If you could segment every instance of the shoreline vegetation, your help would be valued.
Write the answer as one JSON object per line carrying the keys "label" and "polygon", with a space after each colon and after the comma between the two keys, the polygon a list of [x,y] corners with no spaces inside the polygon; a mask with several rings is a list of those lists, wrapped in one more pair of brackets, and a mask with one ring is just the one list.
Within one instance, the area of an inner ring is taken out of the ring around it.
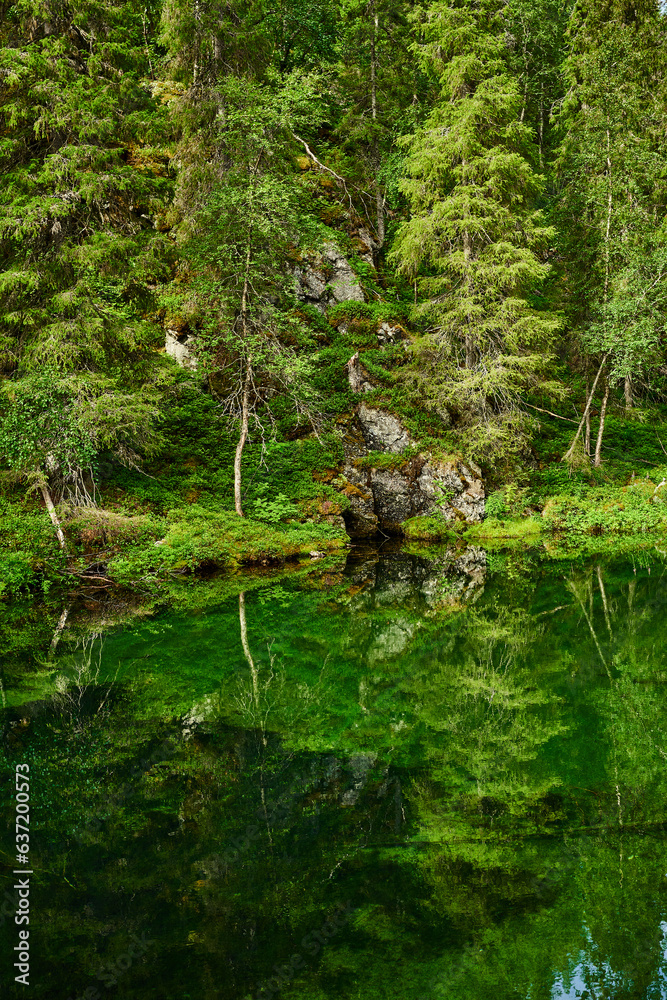
{"label": "shoreline vegetation", "polygon": [[[48,513],[31,500],[9,502],[0,498],[4,533],[0,542],[1,599],[48,592],[52,586],[92,591],[116,589],[158,592],[174,581],[209,578],[220,574],[324,560],[330,556],[342,556],[354,545],[341,524],[314,519],[270,522],[238,517],[233,511],[213,511],[196,503],[169,509],[164,515],[148,512],[131,515],[103,508],[59,511],[66,544],[64,551],[58,543]],[[546,495],[512,487],[494,491],[487,499],[487,514],[481,522],[471,525],[461,522],[456,526],[438,516],[408,518],[400,535],[378,534],[356,544],[374,548],[390,543],[417,552],[436,546],[479,546],[490,551],[521,547],[541,550],[546,558],[575,558],[592,554],[617,554],[656,545],[667,536],[667,465],[633,477],[626,484],[571,481],[569,487]]]}
{"label": "shoreline vegetation", "polygon": [[277,11],[253,2],[203,10],[178,0],[145,8],[131,0],[53,8],[49,0],[7,6],[0,30],[0,600],[61,586],[157,589],[176,579],[327,557],[362,539],[404,538],[406,544],[538,545],[549,551],[597,551],[664,533],[667,471],[667,18],[659,2],[458,0],[286,3]]}

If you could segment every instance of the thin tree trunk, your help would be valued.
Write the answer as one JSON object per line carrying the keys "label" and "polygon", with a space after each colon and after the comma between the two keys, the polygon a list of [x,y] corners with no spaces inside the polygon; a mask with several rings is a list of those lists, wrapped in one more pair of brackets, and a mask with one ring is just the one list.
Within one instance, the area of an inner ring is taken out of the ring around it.
{"label": "thin tree trunk", "polygon": [[610,391],[608,382],[605,387],[605,391],[602,403],[596,445],[594,463],[594,467],[598,468],[602,463],[601,456],[601,452],[607,405]]}
{"label": "thin tree trunk", "polygon": [[582,417],[574,438],[570,447],[563,457],[562,461],[568,461],[572,457],[577,442],[589,414],[592,401],[599,379],[607,359],[607,354],[605,353],[591,388]]}
{"label": "thin tree trunk", "polygon": [[[472,241],[469,232],[466,230],[463,235],[464,257],[464,262],[466,278],[466,293],[470,300],[472,297],[472,279],[471,275]],[[465,364],[467,369],[474,367],[475,359],[474,342],[471,325],[470,316],[468,316],[465,338]]]}
{"label": "thin tree trunk", "polygon": [[43,497],[45,505],[59,541],[61,549],[65,552],[67,547],[65,537],[59,520],[47,485],[43,482],[39,487]]}
{"label": "thin tree trunk", "polygon": [[244,381],[242,399],[241,430],[236,449],[234,465],[234,484],[235,508],[238,516],[243,517],[241,493],[242,481],[241,468],[242,456],[248,433],[249,419],[249,399],[252,380],[252,365],[249,358],[246,364],[246,372]]}
{"label": "thin tree trunk", "polygon": [[376,206],[376,226],[378,243],[380,248],[383,246],[385,237],[384,198],[378,180],[379,163],[380,159],[378,139],[376,130],[377,122],[377,82],[378,66],[377,45],[379,30],[379,16],[375,2],[372,9],[373,19],[373,31],[371,41],[370,77],[371,87],[371,113],[373,125],[373,167],[376,175],[374,179]]}
{"label": "thin tree trunk", "polygon": [[625,405],[626,409],[631,409],[633,406],[633,391],[632,376],[626,375],[624,383],[624,387]]}
{"label": "thin tree trunk", "polygon": [[[586,456],[590,459],[591,455],[591,433],[590,408],[586,415],[584,438],[584,447]],[[589,392],[589,384],[587,380],[586,389],[586,397],[588,400]]]}
{"label": "thin tree trunk", "polygon": [[607,309],[610,274],[610,232],[613,203],[612,174],[612,169],[610,155],[610,133],[608,128],[606,133],[607,141],[607,161],[608,183],[608,205],[606,229],[605,244],[605,276],[604,295],[605,317],[605,329],[606,327]]}
{"label": "thin tree trunk", "polygon": [[[241,493],[242,479],[241,467],[243,451],[248,435],[250,390],[252,386],[252,359],[249,352],[248,337],[248,302],[249,280],[251,257],[251,243],[252,229],[248,233],[243,289],[241,303],[241,313],[243,340],[243,346],[246,352],[246,369],[242,393],[241,416],[241,431],[235,454],[234,469],[234,483],[235,509],[238,516],[243,517]],[[249,201],[252,217],[252,184],[249,195]]]}
{"label": "thin tree trunk", "polygon": [[543,147],[544,135],[544,83],[542,80],[541,89],[540,106],[538,139],[539,143],[539,161],[540,169],[543,169],[544,163]]}

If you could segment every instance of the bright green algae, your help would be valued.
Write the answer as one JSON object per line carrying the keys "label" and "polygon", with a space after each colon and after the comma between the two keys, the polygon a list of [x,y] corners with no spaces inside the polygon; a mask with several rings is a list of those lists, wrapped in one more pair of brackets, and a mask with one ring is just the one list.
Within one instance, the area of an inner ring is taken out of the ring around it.
{"label": "bright green algae", "polygon": [[[664,562],[658,552],[589,563],[541,563],[539,552],[493,553],[471,548],[352,554],[345,571],[334,565],[278,578],[240,576],[216,594],[216,583],[185,588],[164,608],[89,603],[72,607],[56,647],[48,652],[63,605],[17,607],[5,640],[3,770],[27,760],[32,774],[31,996],[67,1000],[97,990],[101,996],[187,1000],[281,996],[288,1000],[471,1000],[556,997],[662,997],[665,990],[667,770]],[[12,886],[12,838],[3,834],[3,886]],[[132,935],[151,943],[125,968]],[[16,929],[8,920],[1,929],[5,956],[15,944]]]}

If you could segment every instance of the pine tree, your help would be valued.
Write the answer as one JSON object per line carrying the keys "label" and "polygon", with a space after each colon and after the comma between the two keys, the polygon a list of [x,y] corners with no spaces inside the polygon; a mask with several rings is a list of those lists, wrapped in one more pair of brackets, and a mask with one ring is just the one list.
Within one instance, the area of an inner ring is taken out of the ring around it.
{"label": "pine tree", "polygon": [[[156,444],[157,397],[152,385],[156,329],[145,319],[156,283],[168,276],[166,241],[153,226],[172,189],[162,144],[166,128],[165,112],[150,95],[150,17],[146,9],[123,0],[93,7],[83,2],[60,8],[35,0],[3,12],[1,33],[0,148],[4,178],[0,195],[0,363],[6,375],[0,414],[2,456],[16,474],[28,476],[45,489],[57,485],[75,502],[92,502],[95,494],[89,476],[98,449],[111,448],[123,462],[137,463],[140,451]],[[25,417],[24,442],[12,442],[11,428]]]}
{"label": "pine tree", "polygon": [[311,341],[308,330],[294,313],[294,269],[297,253],[308,247],[308,238],[313,239],[312,224],[301,209],[293,162],[296,145],[292,130],[299,125],[298,110],[309,90],[291,85],[273,90],[254,81],[230,76],[209,93],[209,101],[222,108],[206,136],[216,169],[196,156],[187,134],[182,142],[183,182],[176,198],[182,213],[181,269],[165,304],[188,318],[191,328],[197,331],[197,353],[208,375],[210,387],[239,431],[234,468],[235,509],[242,516],[242,456],[251,429],[263,440],[272,430],[271,400],[278,395],[308,421],[316,423],[315,397],[310,384],[311,365],[292,345]]}
{"label": "pine tree", "polygon": [[493,0],[476,3],[463,0],[458,4],[437,3],[428,8],[419,24],[425,43],[415,43],[415,53],[427,70],[437,75],[442,93],[422,129],[408,140],[407,176],[404,186],[412,217],[400,227],[392,255],[400,271],[415,283],[415,318],[423,322],[428,334],[422,346],[421,390],[438,406],[444,404],[473,421],[477,433],[467,437],[467,447],[491,461],[494,452],[510,451],[522,440],[526,422],[520,408],[521,394],[544,378],[550,362],[550,345],[558,324],[553,315],[535,309],[529,299],[546,279],[549,269],[540,256],[552,236],[535,207],[543,182],[534,167],[536,156],[531,128],[521,120],[522,94],[507,66],[507,51],[501,5]]}

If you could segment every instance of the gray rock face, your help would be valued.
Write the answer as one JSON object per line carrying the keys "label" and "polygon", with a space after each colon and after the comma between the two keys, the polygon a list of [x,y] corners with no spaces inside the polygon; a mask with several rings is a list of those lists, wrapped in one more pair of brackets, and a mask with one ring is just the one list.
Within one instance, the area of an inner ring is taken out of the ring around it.
{"label": "gray rock face", "polygon": [[373,492],[369,484],[369,476],[367,472],[358,469],[351,465],[346,465],[344,472],[346,483],[345,491],[351,507],[344,513],[345,529],[351,538],[357,539],[371,537],[378,532],[378,517],[375,511]]}
{"label": "gray rock face", "polygon": [[331,243],[326,243],[322,250],[321,258],[313,263],[295,270],[296,293],[299,300],[314,305],[322,314],[329,307],[337,303],[349,301],[364,302],[364,294],[356,276],[349,263],[338,247]]}
{"label": "gray rock face", "polygon": [[418,488],[417,484],[399,471],[373,470],[371,476],[374,507],[380,526],[391,534],[401,533],[401,523],[409,518],[425,512],[425,497]]}
{"label": "gray rock face", "polygon": [[373,450],[399,455],[413,444],[406,430],[395,416],[384,411],[368,407],[362,403],[357,412],[356,430],[352,428],[345,441],[347,461],[344,471],[343,488],[350,501],[350,508],[344,515],[347,533],[356,539],[372,536],[379,530],[387,534],[402,534],[402,523],[415,516],[439,515],[448,522],[463,520],[470,523],[481,521],[484,515],[485,492],[480,470],[472,463],[434,461],[430,455],[419,454],[392,469],[362,467],[359,459]]}
{"label": "gray rock face", "polygon": [[192,338],[189,334],[179,335],[178,331],[173,329],[167,329],[165,336],[165,349],[166,353],[175,359],[180,366],[193,369],[197,368],[197,360],[191,355]]}
{"label": "gray rock face", "polygon": [[334,244],[326,244],[323,251],[323,258],[325,263],[333,272],[329,283],[335,302],[356,301],[364,302],[364,295],[357,278],[348,261]]}
{"label": "gray rock face", "polygon": [[357,416],[366,445],[371,450],[398,453],[405,451],[411,444],[409,436],[397,418],[387,412],[376,409],[372,409],[362,404],[357,412]]}
{"label": "gray rock face", "polygon": [[386,322],[382,322],[378,328],[377,335],[380,346],[397,343],[405,339],[405,335],[399,326],[393,326]]}

